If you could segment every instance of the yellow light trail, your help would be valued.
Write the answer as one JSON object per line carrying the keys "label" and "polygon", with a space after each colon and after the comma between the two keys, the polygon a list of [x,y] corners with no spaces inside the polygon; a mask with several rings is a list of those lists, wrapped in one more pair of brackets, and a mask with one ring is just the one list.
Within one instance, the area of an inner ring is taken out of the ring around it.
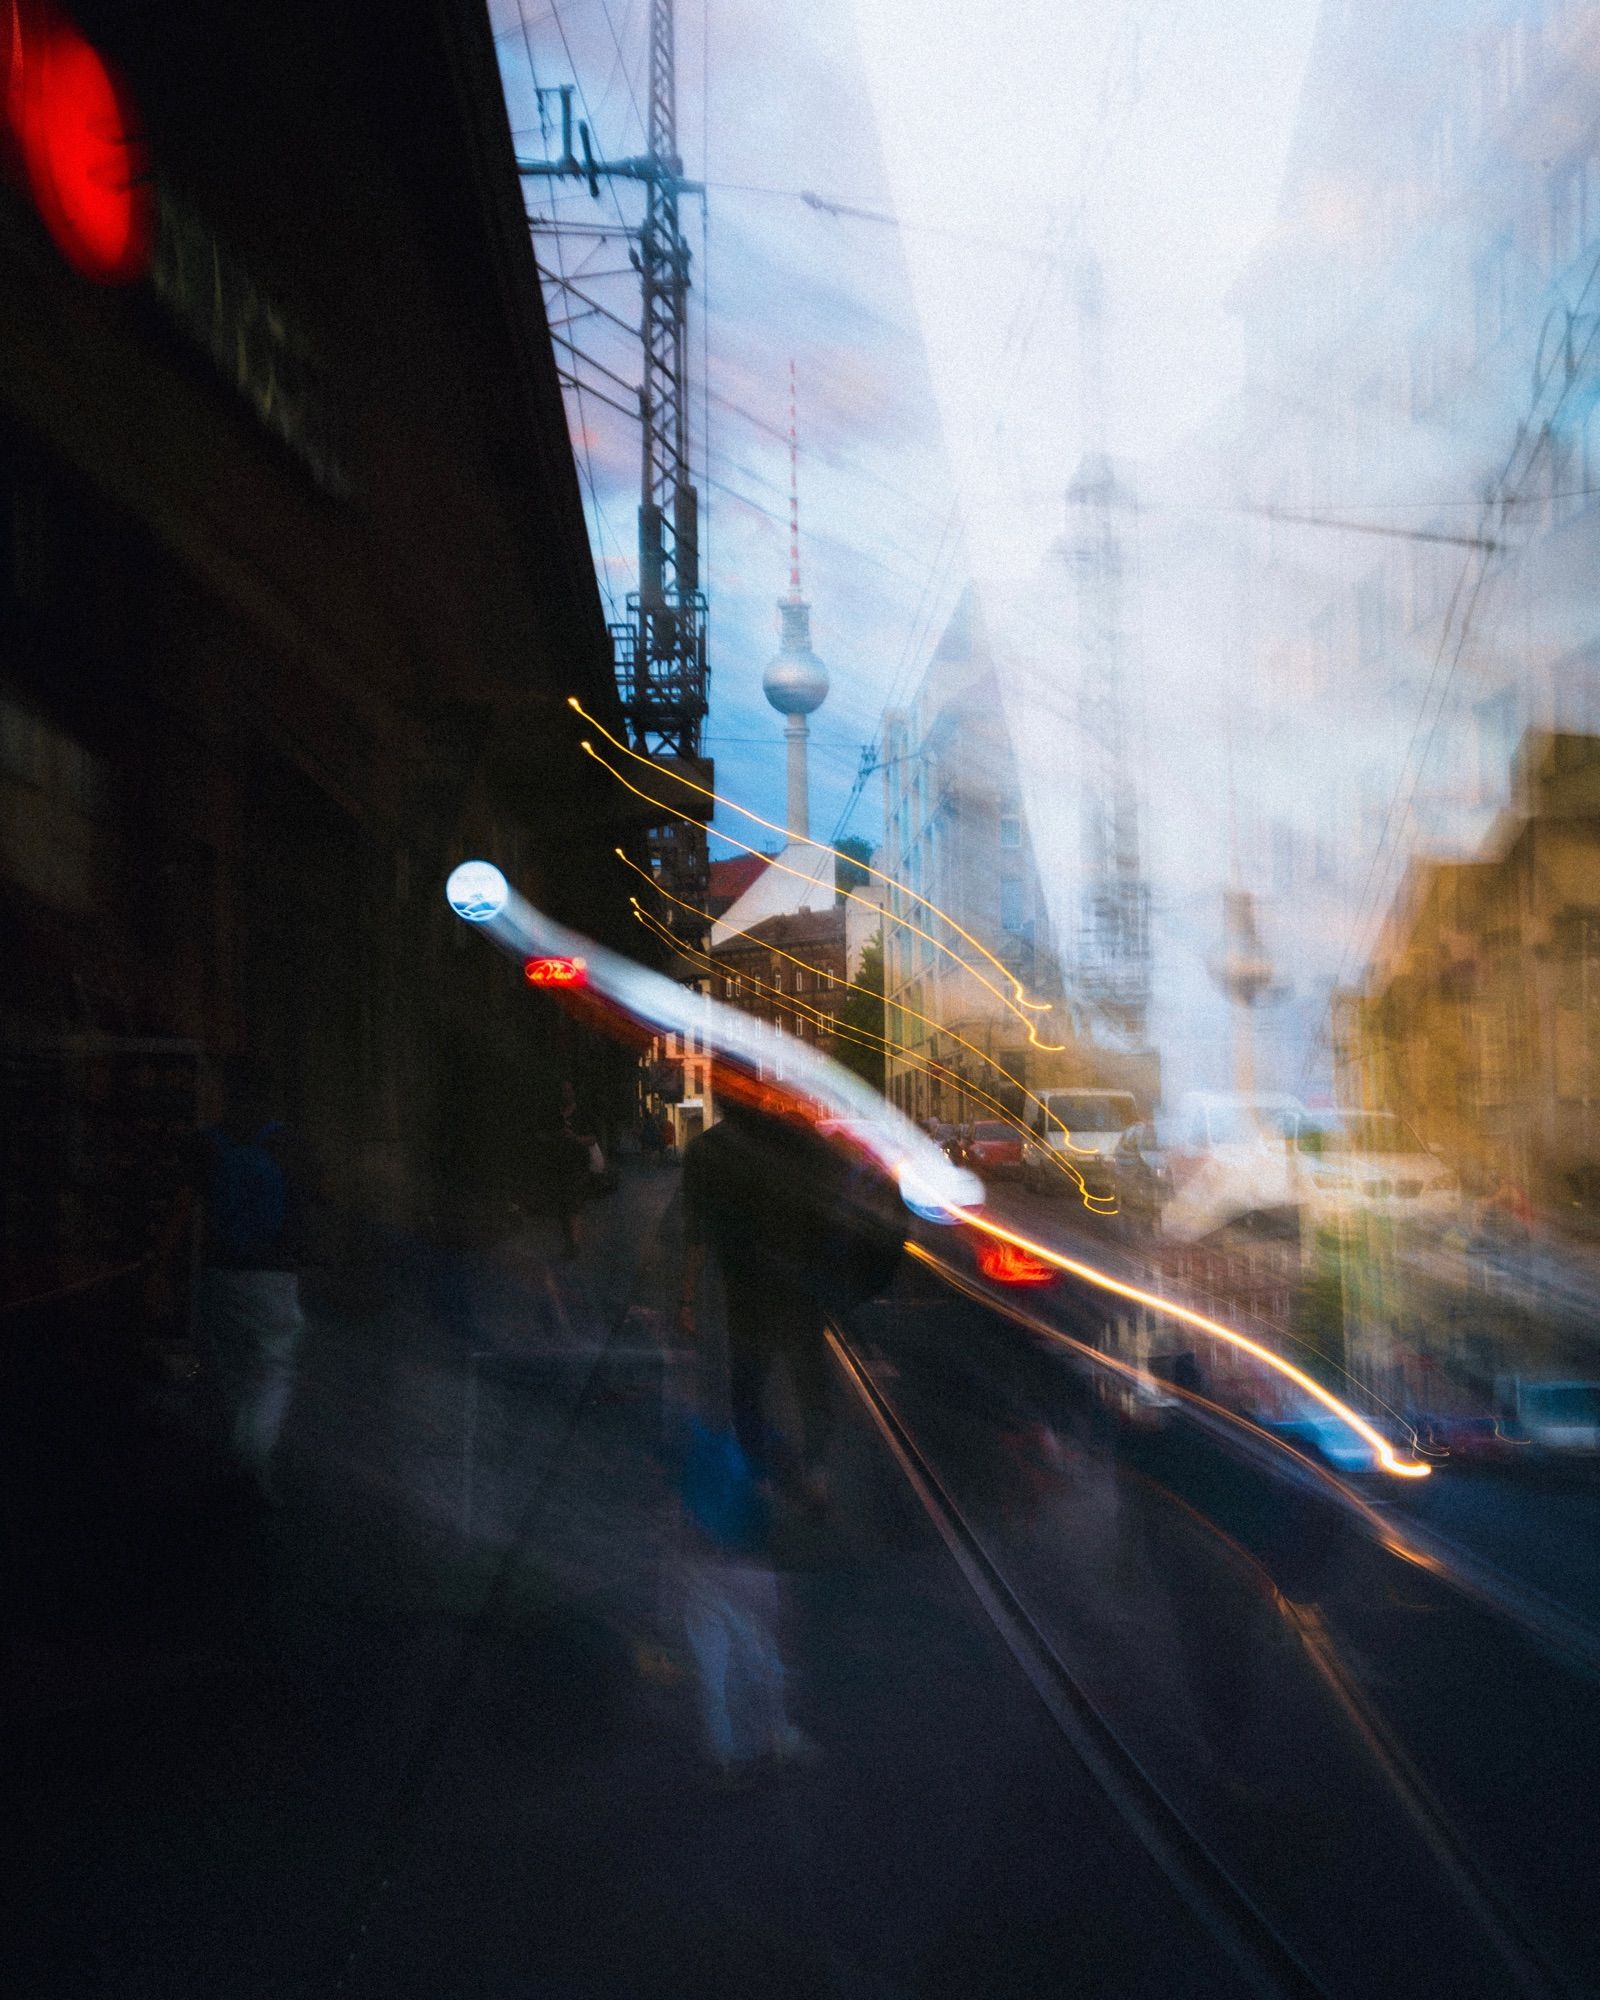
{"label": "yellow light trail", "polygon": [[[942,924],[948,924],[959,938],[964,938],[980,958],[986,958],[1016,995],[1016,1003],[1032,1014],[1048,1014],[1054,1003],[1049,1000],[1030,1000],[1021,980],[984,944],[961,926],[949,912],[905,884],[899,878],[856,858],[853,854],[847,854],[821,840],[812,840],[808,834],[795,834],[774,820],[767,820],[758,812],[752,812],[749,806],[741,806],[736,798],[728,798],[725,792],[716,792],[704,784],[696,784],[693,778],[685,778],[676,772],[671,776],[677,784],[684,784],[689,790],[711,800],[748,820],[754,820],[755,826],[763,826],[772,834],[782,834],[785,840],[797,840],[809,848],[816,848],[820,854],[832,854],[835,860],[841,860],[882,882],[912,902],[919,902],[925,910],[930,910]],[[656,762],[638,750],[633,750],[618,736],[613,736],[604,723],[596,721],[575,694],[569,694],[565,704],[613,747],[639,764],[646,764],[650,770],[656,770]],[[598,753],[584,743],[584,747],[599,763]],[[744,848],[745,854],[756,854],[756,848]],[[965,958],[956,958],[956,964],[966,964]],[[733,846],[744,846],[743,840],[736,840]],[[650,800],[650,804],[660,804],[660,800]],[[790,870],[790,874],[798,874],[799,870]],[[926,936],[926,932],[918,932],[918,936]],[[610,770],[610,764],[605,765],[606,770]]]}
{"label": "yellow light trail", "polygon": [[[893,1004],[898,1011],[946,1036],[1009,1081],[1014,1081],[987,1052],[938,1021],[898,1001],[892,1003],[885,1001],[885,1005]],[[703,920],[705,912],[669,891],[645,868],[631,859],[619,846],[613,850],[618,859],[660,896],[692,916]],[[1076,1146],[1068,1128],[1034,1092],[1019,1084],[1018,1089],[1062,1135],[1073,1152],[1087,1158],[1098,1157],[1093,1148]],[[820,969],[765,940],[759,940],[760,947],[815,975]],[[880,999],[886,997],[848,978],[839,981],[844,988]],[[908,1060],[914,1060],[909,1050],[895,1049]]]}
{"label": "yellow light trail", "polygon": [[[876,911],[882,918],[923,939],[991,993],[1023,1026],[1032,1044],[1045,1052],[1062,1052],[1066,1044],[1049,1044],[1040,1040],[1036,1026],[991,982],[949,947],[909,919],[895,915],[850,890],[839,888],[836,894]],[[627,791],[671,817],[675,810],[664,801],[634,785],[610,764],[585,740],[579,746]],[[750,854],[760,856],[767,865],[807,882],[816,880],[812,875],[788,865],[730,834],[720,831],[718,837]]]}
{"label": "yellow light trail", "polygon": [[1030,1253],[1097,1288],[1192,1326],[1248,1355],[1290,1381],[1355,1432],[1370,1446],[1384,1470],[1395,1477],[1422,1478],[1430,1476],[1431,1466],[1400,1459],[1384,1436],[1357,1412],[1303,1370],[1266,1345],[1180,1303],[1125,1282],[996,1222],[980,1211],[962,1208],[955,1211],[961,1219],[990,1237]]}
{"label": "yellow light trail", "polygon": [[[867,1029],[840,1022],[837,1017],[786,994],[752,974],[736,972],[688,944],[642,908],[636,896],[629,899],[635,918],[682,956],[697,963],[710,976],[727,978],[760,991],[780,1008],[812,1020],[816,1024],[857,1044],[896,1054],[923,1073],[950,1083],[958,1092],[992,1111],[997,1119],[1015,1129],[1025,1142],[1032,1136],[998,1100],[933,1059],[920,1057]],[[1091,1194],[1077,1169],[1053,1152],[1046,1153],[1053,1166],[1073,1183],[1085,1207],[1097,1215],[1115,1215],[1119,1208],[1114,1198]]]}
{"label": "yellow light trail", "polygon": [[697,963],[710,976],[729,979],[736,984],[757,990],[778,1008],[811,1020],[816,1025],[861,1045],[899,1054],[925,1074],[939,1073],[966,1094],[995,1109],[998,1116],[1022,1130],[998,1104],[975,1086],[968,1085],[938,1063],[895,1048],[887,1039],[848,1023],[750,974],[733,971],[687,943],[643,909],[636,897],[629,898],[634,917],[682,956]]}
{"label": "yellow light trail", "polygon": [[[895,916],[852,891],[839,888],[837,894],[877,911],[885,919],[925,940],[989,991],[1025,1029],[1031,1043],[1046,1052],[1061,1052],[1066,1044],[1045,1044],[1039,1038],[1036,1027],[998,988],[950,948],[907,918]],[[602,757],[589,742],[583,741],[579,747],[631,794],[673,817],[673,808],[662,800],[634,785]],[[720,832],[718,837],[753,855],[759,855],[767,865],[807,882],[816,879],[804,871],[792,867],[730,834]]]}

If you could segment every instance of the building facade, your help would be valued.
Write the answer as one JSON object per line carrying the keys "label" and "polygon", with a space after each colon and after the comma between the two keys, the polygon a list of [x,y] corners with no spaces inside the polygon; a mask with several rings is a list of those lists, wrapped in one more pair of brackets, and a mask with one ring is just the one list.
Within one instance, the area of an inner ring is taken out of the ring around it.
{"label": "building facade", "polygon": [[495,1225],[545,1101],[569,1073],[595,1105],[624,1102],[630,1061],[593,1043],[447,912],[442,881],[465,854],[493,857],[531,899],[603,940],[632,947],[608,783],[578,750],[568,694],[620,727],[610,655],[486,21],[466,0],[406,0],[387,8],[74,2],[74,28],[122,76],[148,158],[150,243],[111,284],[73,258],[16,111],[49,9],[10,0],[0,233],[0,1030],[5,1066],[6,1292],[30,1295],[143,1255],[216,1056],[247,1051],[271,1070],[339,1214],[465,1232]]}
{"label": "building facade", "polygon": [[1022,1088],[1078,1079],[1062,1071],[1064,1059],[1031,1048],[1022,1021],[934,941],[967,951],[960,937],[904,891],[939,907],[988,949],[1031,996],[1054,1004],[1045,1041],[1072,1040],[1073,1028],[1021,801],[1016,761],[984,636],[977,594],[969,590],[946,629],[913,700],[886,718],[883,743],[885,838],[882,867],[894,884],[885,890],[883,945],[888,1097],[909,1116],[961,1123],[987,1114],[991,1097],[1013,1112],[1022,1106]]}
{"label": "building facade", "polygon": [[1600,725],[1600,630],[1592,582],[1600,556],[1600,350],[1592,308],[1600,238],[1600,24],[1592,9],[1524,0],[1438,0],[1396,11],[1367,0],[1341,0],[1322,9],[1274,231],[1234,294],[1247,370],[1242,392],[1187,456],[1183,485],[1212,504],[1180,576],[1197,651],[1181,670],[1226,675],[1231,707],[1228,796],[1236,887],[1254,893],[1283,1002],[1258,1013],[1256,1073],[1263,1086],[1323,1095],[1333,1088],[1331,1024],[1337,988],[1354,983],[1410,860],[1472,854],[1510,794],[1512,750],[1528,729],[1592,732]]}
{"label": "building facade", "polygon": [[1472,860],[1420,864],[1388,920],[1364,991],[1343,1015],[1340,1054],[1349,1072],[1348,1090],[1398,1110],[1464,1180],[1482,1193],[1509,1181],[1553,1222],[1592,1236],[1600,1233],[1600,737],[1539,733],[1526,738],[1516,759],[1513,801]]}

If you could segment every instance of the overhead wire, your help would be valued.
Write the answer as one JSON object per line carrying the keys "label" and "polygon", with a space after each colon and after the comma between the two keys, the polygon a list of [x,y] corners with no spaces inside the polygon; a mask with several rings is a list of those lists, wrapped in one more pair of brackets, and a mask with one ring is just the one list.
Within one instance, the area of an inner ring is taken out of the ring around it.
{"label": "overhead wire", "polygon": [[[1489,548],[1475,548],[1457,577],[1418,711],[1338,965],[1330,995],[1341,991],[1352,951],[1388,892],[1394,870],[1393,858],[1385,859],[1392,827],[1396,829],[1394,853],[1399,853],[1397,804],[1406,816],[1412,810],[1490,570]],[[1566,378],[1551,410],[1534,432],[1541,402],[1560,355],[1552,354],[1549,367],[1536,377],[1533,395],[1517,426],[1504,467],[1480,506],[1479,527],[1486,527],[1507,499],[1514,499],[1513,481],[1527,478],[1537,459],[1544,435],[1556,421],[1600,334],[1598,318],[1575,359],[1567,357]],[[1331,1016],[1326,1012],[1301,1064],[1300,1078],[1303,1087],[1312,1063],[1327,1046],[1331,1033]],[[1442,682],[1439,678],[1450,638],[1455,611],[1475,559],[1477,568]],[[1596,258],[1569,314],[1576,314],[1600,277],[1600,259]],[[1535,442],[1526,462],[1518,473],[1517,460],[1531,436]],[[1421,735],[1437,682],[1439,691],[1425,738]],[[1420,758],[1416,755],[1419,736],[1423,739]]]}
{"label": "overhead wire", "polygon": [[[587,393],[622,415],[630,414],[625,407],[572,372],[563,374],[577,400],[579,441],[591,516],[601,559],[596,565],[597,581],[609,622],[617,619],[617,605],[610,579],[616,561],[606,513],[594,467],[584,398]],[[517,0],[517,8],[529,73],[541,111],[543,103],[524,0]],[[574,86],[586,118],[592,118],[577,73],[558,5],[552,4],[544,18],[553,18],[574,77]],[[555,242],[557,281],[565,291],[568,283],[564,245],[558,233]],[[608,375],[612,372],[552,329],[552,337],[583,361],[588,362]],[[620,223],[626,228],[626,220],[614,188],[610,190]]]}

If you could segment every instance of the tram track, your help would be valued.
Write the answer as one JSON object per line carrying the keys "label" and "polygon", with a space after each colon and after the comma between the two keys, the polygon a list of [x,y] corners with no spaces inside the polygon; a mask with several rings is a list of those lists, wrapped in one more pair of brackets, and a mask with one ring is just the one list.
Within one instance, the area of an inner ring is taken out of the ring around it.
{"label": "tram track", "polygon": [[[1189,1911],[1223,1950],[1251,1994],[1335,2000],[1340,1989],[1325,1982],[1118,1731],[1032,1613],[905,1419],[843,1329],[834,1323],[827,1334],[834,1361],[985,1616],[1085,1770]],[[1506,1901],[1473,1862],[1469,1848],[1345,1663],[1325,1625],[1312,1608],[1289,1602],[1261,1562],[1176,1494],[1156,1488],[1204,1531],[1224,1543],[1287,1627],[1349,1733],[1416,1834],[1500,1967],[1493,1990],[1537,2000],[1568,2000],[1577,1990],[1551,1966]]]}
{"label": "tram track", "polygon": [[1268,2000],[1334,2000],[1240,1884],[1190,1825],[1110,1725],[1017,1595],[949,1490],[842,1330],[834,1324],[827,1333],[831,1354],[975,1598],[1078,1759],[1193,1916],[1223,1950],[1251,1992]]}

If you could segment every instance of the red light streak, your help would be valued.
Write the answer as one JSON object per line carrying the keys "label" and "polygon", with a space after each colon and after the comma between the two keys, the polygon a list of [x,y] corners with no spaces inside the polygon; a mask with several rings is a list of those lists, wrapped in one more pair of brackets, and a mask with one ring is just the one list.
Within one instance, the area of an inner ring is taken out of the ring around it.
{"label": "red light streak", "polygon": [[38,212],[64,258],[79,274],[101,283],[126,283],[141,277],[148,267],[152,246],[154,205],[137,109],[126,86],[73,22],[44,0],[10,0],[5,28],[7,55],[4,118],[17,147]]}
{"label": "red light streak", "polygon": [[982,1276],[998,1284],[1021,1286],[1043,1285],[1053,1282],[1057,1274],[1050,1266],[1019,1247],[1001,1240],[990,1240],[980,1244],[977,1251],[977,1267]]}

